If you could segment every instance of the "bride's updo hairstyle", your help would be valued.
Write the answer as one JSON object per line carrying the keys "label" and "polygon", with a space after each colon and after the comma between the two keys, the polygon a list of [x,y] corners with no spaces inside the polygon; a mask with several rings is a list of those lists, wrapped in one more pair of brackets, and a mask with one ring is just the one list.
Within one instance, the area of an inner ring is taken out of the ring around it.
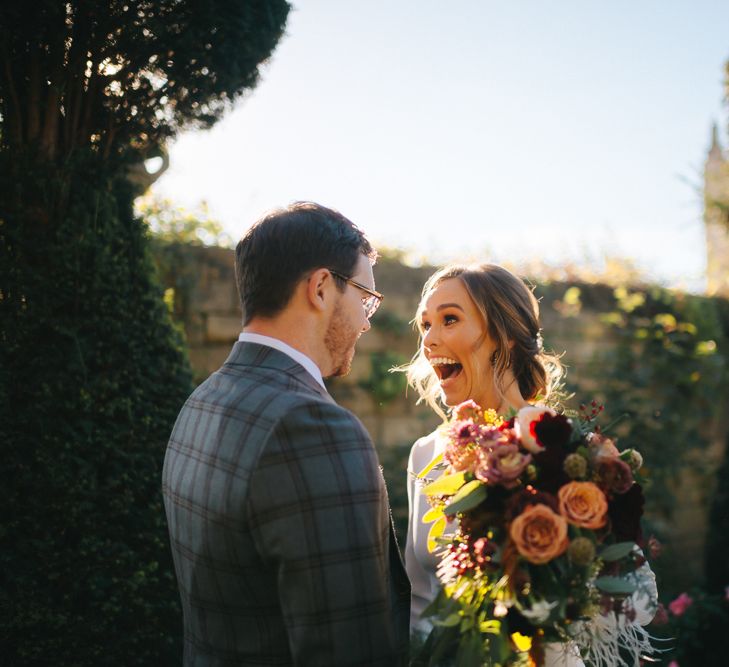
{"label": "bride's updo hairstyle", "polygon": [[[496,390],[503,395],[507,388],[504,384],[504,374],[510,367],[524,400],[553,404],[558,403],[563,369],[558,357],[544,351],[540,332],[539,305],[532,292],[522,280],[503,267],[494,264],[452,265],[437,271],[424,285],[416,317],[416,322],[427,298],[438,285],[447,279],[457,279],[461,281],[482,316],[489,335],[498,347],[491,359],[491,368],[481,369],[481,372],[493,372]],[[441,396],[439,380],[423,351],[423,334],[421,330],[419,349],[409,365],[403,368],[407,373],[408,382],[420,395],[419,401],[424,400],[441,416],[445,416],[439,400]]]}

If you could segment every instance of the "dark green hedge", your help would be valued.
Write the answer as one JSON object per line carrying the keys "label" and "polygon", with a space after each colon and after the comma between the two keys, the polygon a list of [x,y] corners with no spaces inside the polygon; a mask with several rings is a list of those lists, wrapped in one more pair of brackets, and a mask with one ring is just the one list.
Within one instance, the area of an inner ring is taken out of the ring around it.
{"label": "dark green hedge", "polygon": [[722,594],[729,599],[729,435],[728,433],[723,463],[717,474],[716,487],[711,509],[709,525],[709,531],[706,542],[706,587],[709,592]]}
{"label": "dark green hedge", "polygon": [[0,153],[0,488],[0,665],[178,665],[181,660],[181,619],[161,500],[160,476],[165,444],[177,413],[191,387],[191,372],[179,338],[171,326],[150,261],[145,226],[131,215],[132,194],[123,180],[113,180],[97,157],[80,158],[56,171],[14,154]]}

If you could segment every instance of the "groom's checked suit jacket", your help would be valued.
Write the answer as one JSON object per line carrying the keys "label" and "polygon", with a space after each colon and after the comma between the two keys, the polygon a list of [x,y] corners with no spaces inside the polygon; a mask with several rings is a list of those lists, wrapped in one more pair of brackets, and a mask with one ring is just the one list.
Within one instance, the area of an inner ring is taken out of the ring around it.
{"label": "groom's checked suit jacket", "polygon": [[358,419],[335,402],[310,374],[288,355],[266,346],[248,342],[237,342],[224,366],[195,390],[181,411],[168,444],[163,473],[163,493],[184,616],[184,667],[302,665],[314,667],[361,665],[372,667],[402,664],[406,659],[408,636],[409,586],[393,535],[385,487],[372,442]]}

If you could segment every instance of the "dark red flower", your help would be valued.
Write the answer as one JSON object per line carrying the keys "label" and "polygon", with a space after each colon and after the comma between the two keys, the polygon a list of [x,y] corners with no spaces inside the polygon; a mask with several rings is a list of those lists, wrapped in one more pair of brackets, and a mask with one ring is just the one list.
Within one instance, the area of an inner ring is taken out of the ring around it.
{"label": "dark red flower", "polygon": [[665,625],[669,622],[669,618],[668,613],[665,607],[662,603],[659,603],[654,617],[652,623],[657,626]]}
{"label": "dark red flower", "polygon": [[564,462],[568,454],[567,450],[562,446],[549,446],[541,452],[533,456],[533,461],[538,472],[538,477],[534,483],[541,491],[545,491],[551,494],[556,494],[563,485],[571,481],[564,469]]}
{"label": "dark red flower", "polygon": [[645,501],[641,485],[635,482],[626,493],[616,495],[610,500],[608,508],[608,515],[611,521],[612,529],[617,541],[632,541],[639,543],[642,538],[640,519],[643,513],[643,508]]}
{"label": "dark red flower", "polygon": [[663,547],[661,543],[655,536],[651,536],[648,541],[648,548],[650,556],[653,560],[659,558],[662,552]]}
{"label": "dark red flower", "polygon": [[599,462],[597,467],[597,471],[600,477],[600,485],[607,491],[618,494],[623,494],[629,490],[633,483],[633,476],[629,465],[623,461],[617,458],[607,458]]}
{"label": "dark red flower", "polygon": [[541,492],[530,485],[515,494],[507,501],[506,516],[508,522],[522,513],[525,508],[530,505],[543,504],[549,507],[556,513],[559,514],[559,504],[557,499],[553,494]]}
{"label": "dark red flower", "polygon": [[572,434],[572,423],[568,418],[560,414],[553,415],[545,411],[533,426],[534,434],[538,443],[547,448],[554,447],[562,447],[566,445],[570,442]]}
{"label": "dark red flower", "polygon": [[509,632],[518,632],[522,635],[532,637],[536,632],[536,627],[519,612],[516,607],[511,606],[508,611],[506,618],[508,622]]}
{"label": "dark red flower", "polygon": [[505,431],[510,430],[514,428],[515,419],[516,418],[512,416],[510,419],[502,423],[499,427],[500,430]]}

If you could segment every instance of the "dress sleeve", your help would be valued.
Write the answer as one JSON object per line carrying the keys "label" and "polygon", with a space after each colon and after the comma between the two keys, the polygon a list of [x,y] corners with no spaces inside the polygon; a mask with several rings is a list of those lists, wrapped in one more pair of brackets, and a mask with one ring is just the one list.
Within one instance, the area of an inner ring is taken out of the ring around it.
{"label": "dress sleeve", "polygon": [[[657,611],[658,605],[658,594],[656,581],[656,577],[647,561],[637,569],[635,575],[638,580],[638,588],[631,597],[632,606],[635,612],[635,617],[634,622],[642,626],[648,625],[653,619]],[[641,550],[639,555],[644,556]]]}
{"label": "dress sleeve", "polygon": [[[625,654],[636,664],[641,656],[656,653],[650,642],[650,635],[643,627],[651,622],[657,609],[657,589],[655,575],[646,561],[634,572],[639,587],[627,600],[623,608],[625,613],[600,614],[585,624],[585,630],[589,639],[586,659],[590,665],[610,665],[613,656]],[[642,557],[642,551],[636,547],[638,555]]]}
{"label": "dress sleeve", "polygon": [[426,571],[416,555],[415,536],[417,528],[422,527],[421,497],[422,483],[417,479],[417,475],[429,462],[428,456],[423,455],[425,439],[421,439],[412,446],[407,469],[407,486],[409,510],[409,517],[405,551],[405,561],[406,571],[411,583],[411,610],[410,627],[411,635],[415,630],[426,634],[430,628],[429,622],[422,619],[421,615],[425,609],[432,601],[431,581],[434,574]]}
{"label": "dress sleeve", "polygon": [[549,642],[544,644],[544,663],[543,667],[585,667],[585,664],[580,656],[577,646],[572,642],[563,643],[555,642]]}
{"label": "dress sleeve", "polygon": [[389,542],[389,516],[385,486],[372,442],[359,421],[345,409],[330,403],[313,403],[294,408],[275,426],[252,477],[247,510],[256,545],[266,566],[275,570],[278,587],[270,593],[281,608],[294,665],[393,665],[399,663],[390,584]]}

